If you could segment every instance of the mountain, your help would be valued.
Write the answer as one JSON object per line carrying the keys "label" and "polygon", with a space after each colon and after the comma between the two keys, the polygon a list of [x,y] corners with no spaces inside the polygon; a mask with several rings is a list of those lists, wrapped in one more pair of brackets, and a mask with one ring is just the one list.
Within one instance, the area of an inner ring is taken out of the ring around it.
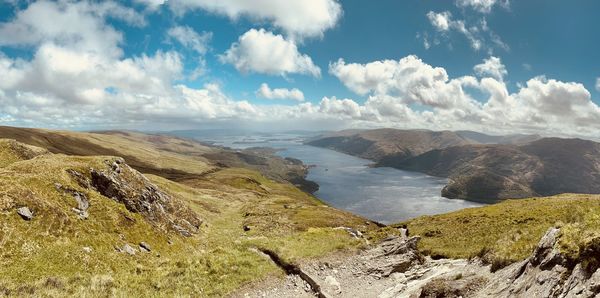
{"label": "mountain", "polygon": [[377,161],[383,158],[388,158],[403,159],[413,157],[431,150],[460,145],[470,144],[471,142],[458,134],[453,132],[447,131],[438,132],[425,130],[405,130],[389,129],[385,129],[365,130],[364,131],[350,130],[326,134],[307,141],[309,145],[331,149],[341,152],[371,160]]}
{"label": "mountain", "polygon": [[277,176],[288,169],[304,169],[297,162],[277,158],[264,152],[236,152],[174,137],[117,131],[89,133],[0,127],[0,296],[78,297],[115,296],[224,296],[249,283],[281,275],[280,266],[264,257],[263,251],[269,251],[288,262],[315,257],[346,249],[351,250],[364,245],[364,238],[355,238],[345,228],[376,241],[385,236],[377,224],[355,215],[329,207],[287,181],[268,178],[266,174]]}
{"label": "mountain", "polygon": [[531,135],[527,134],[500,135],[490,135],[472,131],[457,131],[456,133],[466,139],[474,143],[485,144],[523,144],[531,142],[543,138],[539,135],[535,134]]}
{"label": "mountain", "polygon": [[[442,196],[481,202],[492,202],[509,198],[519,198],[567,193],[600,193],[600,144],[592,141],[577,139],[545,138],[540,139],[535,135],[491,136],[470,132],[436,132],[416,130],[412,131],[385,129],[381,130],[344,132],[339,135],[324,136],[312,140],[307,144],[323,147],[374,160],[377,166],[386,166],[406,170],[422,172],[434,176],[449,178],[449,183],[442,191]],[[492,141],[499,143],[487,144]]]}
{"label": "mountain", "polygon": [[[600,207],[600,197],[591,195],[572,195],[516,200],[434,216],[425,216],[387,227],[326,205],[287,181],[268,178],[263,172],[278,175],[280,162],[263,149],[242,153],[174,137],[119,131],[89,133],[1,127],[0,135],[0,295],[29,297],[166,296],[234,297],[257,296],[279,297],[412,295],[437,297],[478,295],[493,296],[558,297],[560,293],[582,293],[591,297],[600,291],[597,286],[600,275],[598,214]],[[595,148],[593,144],[576,142],[560,150],[549,149],[545,139],[525,146],[503,145],[530,154],[545,156],[541,161],[550,163],[571,151],[588,154]],[[579,159],[568,159],[576,166],[584,166]],[[280,284],[284,285],[275,292],[269,288]],[[283,161],[298,166],[298,161]]]}
{"label": "mountain", "polygon": [[600,193],[600,144],[588,140],[573,139],[545,138],[523,145],[466,145],[434,150],[413,158],[397,162],[391,161],[383,161],[379,164],[409,170],[423,172],[431,175],[451,178],[450,182],[442,191],[442,195],[449,198],[456,198],[490,202],[501,199],[551,195],[563,193]]}

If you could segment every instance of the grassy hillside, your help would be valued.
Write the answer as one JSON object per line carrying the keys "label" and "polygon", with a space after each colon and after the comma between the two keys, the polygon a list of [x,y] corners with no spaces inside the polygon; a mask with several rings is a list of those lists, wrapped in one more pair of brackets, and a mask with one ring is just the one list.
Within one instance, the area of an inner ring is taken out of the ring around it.
{"label": "grassy hillside", "polygon": [[600,236],[600,195],[591,195],[564,194],[552,197],[511,200],[484,207],[466,209],[442,215],[420,217],[403,223],[408,225],[411,234],[423,236],[419,248],[429,254],[440,257],[465,258],[480,256],[487,258],[498,267],[523,259],[530,255],[543,234],[552,226],[562,227],[561,244],[562,249],[570,259],[579,259],[582,253],[591,251],[600,257],[600,246],[595,242]]}
{"label": "grassy hillside", "polygon": [[[364,242],[335,227],[344,226],[359,229],[376,238],[385,236],[377,226],[360,217],[331,208],[288,183],[275,182],[252,170],[236,168],[223,168],[198,175],[188,175],[182,184],[157,175],[148,174],[149,181],[131,179],[125,164],[115,171],[116,158],[108,156],[72,156],[49,153],[45,150],[7,140],[0,140],[0,283],[0,294],[51,296],[149,296],[198,295],[205,296],[224,295],[248,283],[270,276],[281,276],[282,272],[270,261],[252,250],[263,247],[278,252],[283,258],[292,261],[321,256],[328,253],[364,246]],[[166,208],[167,217],[156,216],[156,212],[135,212],[118,200],[103,196],[92,184],[91,169],[112,173],[123,179],[125,190],[138,189],[141,194],[154,185],[168,197],[169,204],[183,204],[182,208]],[[168,227],[172,218],[184,220],[191,212],[203,221],[198,231],[187,237]],[[78,205],[74,193],[85,197],[89,202],[88,216],[84,220],[74,210]],[[144,145],[137,146],[136,159],[152,158],[153,151],[143,151]],[[16,211],[26,206],[34,213],[31,220],[23,220]],[[121,251],[126,243],[136,250],[135,256]],[[142,241],[151,246],[151,252],[141,252],[139,245]],[[182,171],[190,164],[181,164],[178,169]],[[115,143],[124,144],[127,140],[115,139]],[[170,156],[178,159],[180,152]]]}

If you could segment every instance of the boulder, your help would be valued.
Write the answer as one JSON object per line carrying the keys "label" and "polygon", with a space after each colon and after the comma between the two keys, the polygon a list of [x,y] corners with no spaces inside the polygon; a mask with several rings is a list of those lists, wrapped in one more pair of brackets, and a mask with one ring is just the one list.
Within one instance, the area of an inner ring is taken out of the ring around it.
{"label": "boulder", "polygon": [[373,250],[372,255],[368,263],[367,272],[376,276],[387,277],[394,273],[398,272],[402,273],[407,271],[414,265],[423,263],[424,259],[416,247],[421,237],[415,237],[407,238],[394,236],[386,239],[377,247]]}
{"label": "boulder", "polygon": [[28,207],[24,206],[17,209],[17,213],[25,220],[29,221],[29,220],[33,219],[33,213]]}
{"label": "boulder", "polygon": [[137,250],[127,243],[120,248],[120,251],[129,255],[135,255],[137,252]]}

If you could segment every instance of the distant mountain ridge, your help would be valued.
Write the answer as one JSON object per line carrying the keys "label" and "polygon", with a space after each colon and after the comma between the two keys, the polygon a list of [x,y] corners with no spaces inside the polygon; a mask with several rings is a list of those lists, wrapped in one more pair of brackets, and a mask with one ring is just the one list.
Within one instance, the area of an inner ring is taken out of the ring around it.
{"label": "distant mountain ridge", "polygon": [[[311,140],[308,144],[332,149],[369,159],[374,160],[377,166],[387,166],[405,170],[422,172],[430,175],[449,178],[449,183],[442,191],[443,197],[485,202],[493,202],[505,199],[552,195],[563,193],[600,193],[600,144],[589,140],[553,138],[542,138],[536,135],[491,136],[474,132],[437,132],[421,130],[403,130],[385,129],[350,133],[344,132]],[[350,148],[342,148],[348,144]]]}

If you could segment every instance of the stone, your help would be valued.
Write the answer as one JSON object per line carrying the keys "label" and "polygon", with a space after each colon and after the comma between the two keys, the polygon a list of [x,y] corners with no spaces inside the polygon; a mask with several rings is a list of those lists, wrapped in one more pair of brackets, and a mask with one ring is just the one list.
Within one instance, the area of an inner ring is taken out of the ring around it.
{"label": "stone", "polygon": [[137,250],[130,245],[126,243],[126,244],[121,247],[120,250],[122,252],[131,255],[135,255],[137,252]]}
{"label": "stone", "polygon": [[91,184],[99,193],[124,205],[128,211],[140,214],[151,223],[158,227],[165,227],[166,229],[173,230],[184,236],[189,237],[198,232],[202,222],[198,214],[177,199],[162,191],[143,175],[129,166],[121,159],[117,159],[113,161],[107,160],[106,163],[107,167],[101,170],[90,169]]}
{"label": "stone", "polygon": [[89,215],[87,211],[89,208],[89,200],[88,200],[86,195],[83,193],[77,191],[73,191],[72,194],[78,205],[78,207],[74,208],[72,208],[73,211],[78,214],[81,219],[86,219],[90,216]]}
{"label": "stone", "polygon": [[151,247],[148,243],[144,242],[140,242],[139,244],[141,252],[142,251],[149,252],[151,251]]}
{"label": "stone", "polygon": [[243,226],[243,230],[247,232],[248,230],[249,232],[251,228],[249,226],[245,225]]}
{"label": "stone", "polygon": [[90,253],[94,250],[90,247],[86,247],[88,246],[82,248],[83,252],[88,253]]}
{"label": "stone", "polygon": [[17,209],[17,213],[25,220],[29,221],[29,220],[33,219],[33,213],[28,207],[24,206]]}

